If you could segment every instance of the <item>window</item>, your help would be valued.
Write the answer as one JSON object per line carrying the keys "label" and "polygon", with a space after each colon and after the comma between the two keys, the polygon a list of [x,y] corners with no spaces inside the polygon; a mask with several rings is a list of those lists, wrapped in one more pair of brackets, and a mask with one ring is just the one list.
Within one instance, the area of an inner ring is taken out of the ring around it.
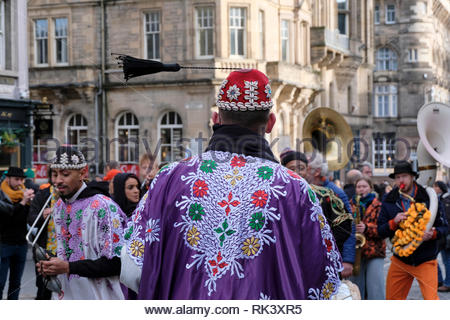
{"label": "window", "polygon": [[373,135],[373,142],[372,146],[373,150],[372,155],[373,153],[373,161],[375,169],[388,169],[394,167],[395,159],[395,134],[391,133],[387,133],[383,134],[378,133]]}
{"label": "window", "polygon": [[259,58],[262,60],[266,59],[265,58],[265,22],[264,11],[260,10],[258,14],[259,34]]}
{"label": "window", "polygon": [[374,20],[375,24],[379,24],[380,22],[380,12],[379,5],[376,5],[374,11]]}
{"label": "window", "polygon": [[281,23],[281,60],[285,62],[289,62],[289,21],[287,20],[282,20]]}
{"label": "window", "polygon": [[168,112],[163,115],[160,122],[159,129],[161,145],[161,162],[171,162],[182,159],[184,155],[179,145],[181,143],[183,126],[181,118],[178,113],[174,112]]}
{"label": "window", "polygon": [[36,64],[39,65],[48,64],[48,23],[47,19],[40,19],[35,21],[35,60]]}
{"label": "window", "polygon": [[246,52],[246,8],[230,8],[230,54],[233,56],[245,56]]}
{"label": "window", "polygon": [[376,65],[376,71],[393,71],[397,70],[397,54],[392,50],[388,48],[381,48],[377,50]]}
{"label": "window", "polygon": [[160,13],[156,11],[145,14],[145,31],[146,59],[152,59],[159,60],[160,58]]}
{"label": "window", "polygon": [[33,149],[33,163],[47,163],[49,159],[47,157],[48,148],[47,144],[47,140],[34,138]]}
{"label": "window", "polygon": [[197,57],[212,57],[214,53],[214,15],[212,7],[205,7],[201,8],[196,8],[196,31],[197,53]]}
{"label": "window", "polygon": [[343,34],[348,34],[349,28],[349,11],[348,0],[337,0],[338,6],[338,28],[340,33]]}
{"label": "window", "polygon": [[125,112],[118,116],[116,123],[116,132],[115,137],[117,138],[116,143],[116,158],[119,162],[134,163],[138,163],[139,143],[139,123],[137,117],[133,113],[129,112]]}
{"label": "window", "polygon": [[397,85],[377,85],[375,91],[375,108],[374,117],[397,117],[398,112],[397,107]]}
{"label": "window", "polygon": [[68,62],[67,45],[68,47],[67,39],[68,33],[67,29],[68,29],[68,18],[58,18],[54,20],[55,35],[54,39],[55,45],[54,43],[56,63],[59,64],[64,64]]}
{"label": "window", "polygon": [[66,137],[67,143],[75,147],[85,155],[87,150],[86,146],[87,142],[86,140],[88,136],[88,124],[86,119],[83,115],[79,114],[74,114],[68,119],[66,127],[66,132],[67,136]]}
{"label": "window", "polygon": [[408,61],[411,62],[417,62],[418,58],[418,50],[414,48],[413,49],[409,49],[408,52]]}
{"label": "window", "polygon": [[5,12],[4,8],[5,4],[3,0],[0,0],[0,70],[5,68],[5,54],[6,49],[5,40]]}
{"label": "window", "polygon": [[395,9],[395,5],[391,4],[386,6],[386,24],[394,24],[396,19]]}

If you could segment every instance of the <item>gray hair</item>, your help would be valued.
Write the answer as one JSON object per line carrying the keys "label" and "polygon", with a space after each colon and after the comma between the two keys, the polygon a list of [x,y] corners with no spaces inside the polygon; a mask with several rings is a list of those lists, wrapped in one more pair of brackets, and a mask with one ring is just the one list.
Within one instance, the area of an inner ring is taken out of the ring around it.
{"label": "gray hair", "polygon": [[372,171],[373,170],[373,166],[370,162],[364,161],[364,162],[360,164],[359,169],[360,170],[361,170],[365,167],[369,167]]}
{"label": "gray hair", "polygon": [[322,177],[326,177],[328,172],[328,166],[327,162],[323,158],[322,154],[316,151],[317,152],[305,154],[307,155],[308,161],[308,166],[309,166],[314,169],[320,169],[321,175]]}
{"label": "gray hair", "polygon": [[361,171],[360,171],[356,169],[352,169],[348,171],[346,175],[346,183],[349,184],[355,184],[356,180],[363,176],[362,175]]}

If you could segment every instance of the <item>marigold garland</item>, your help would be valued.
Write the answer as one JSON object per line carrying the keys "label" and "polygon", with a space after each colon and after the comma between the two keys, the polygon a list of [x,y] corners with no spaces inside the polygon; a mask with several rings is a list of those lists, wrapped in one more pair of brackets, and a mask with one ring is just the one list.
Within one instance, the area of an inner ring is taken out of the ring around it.
{"label": "marigold garland", "polygon": [[419,246],[422,242],[423,236],[432,213],[426,208],[425,204],[412,202],[410,207],[406,213],[407,218],[399,223],[399,229],[396,230],[395,235],[392,240],[394,253],[401,257],[406,257],[412,254]]}

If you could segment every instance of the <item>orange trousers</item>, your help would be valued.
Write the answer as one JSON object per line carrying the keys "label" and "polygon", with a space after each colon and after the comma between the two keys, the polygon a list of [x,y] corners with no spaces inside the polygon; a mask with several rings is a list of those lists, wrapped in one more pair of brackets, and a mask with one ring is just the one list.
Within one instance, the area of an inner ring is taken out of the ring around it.
{"label": "orange trousers", "polygon": [[425,262],[417,266],[412,266],[404,263],[393,255],[391,258],[391,264],[388,273],[386,283],[386,300],[406,300],[414,279],[415,277],[419,284],[423,296],[425,300],[439,300],[437,288],[438,281],[437,270],[437,259]]}

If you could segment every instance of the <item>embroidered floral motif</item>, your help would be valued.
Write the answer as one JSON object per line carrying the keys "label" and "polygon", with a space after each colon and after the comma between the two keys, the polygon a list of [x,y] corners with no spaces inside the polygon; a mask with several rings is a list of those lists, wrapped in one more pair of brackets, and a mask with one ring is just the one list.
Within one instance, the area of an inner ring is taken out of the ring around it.
{"label": "embroidered floral motif", "polygon": [[260,247],[259,240],[256,238],[252,236],[251,238],[246,239],[243,243],[242,250],[245,255],[250,256],[254,255],[258,252]]}
{"label": "embroidered floral motif", "polygon": [[134,240],[131,244],[130,250],[131,248],[131,254],[134,256],[141,257],[144,253],[144,245],[141,241],[137,240]]}
{"label": "embroidered floral motif", "polygon": [[296,179],[299,179],[300,181],[301,177],[299,175],[294,172],[290,170],[287,170],[288,174],[292,177]]}
{"label": "embroidered floral motif", "polygon": [[227,92],[227,96],[229,100],[229,101],[238,100],[238,98],[240,95],[240,91],[237,85],[233,85],[229,87]]}
{"label": "embroidered floral motif", "polygon": [[231,165],[233,168],[236,167],[244,167],[246,163],[246,159],[244,157],[240,156],[234,156],[232,160],[231,161]]}
{"label": "embroidered floral motif", "polygon": [[328,283],[325,283],[321,291],[324,299],[330,299],[331,297],[331,296],[335,290],[334,284],[330,282],[326,282]]}
{"label": "embroidered floral motif", "polygon": [[189,211],[189,215],[194,221],[201,220],[202,220],[202,216],[205,215],[205,212],[203,208],[200,204],[196,203],[195,203],[191,205]]}
{"label": "embroidered floral motif", "polygon": [[159,224],[160,219],[149,219],[147,223],[146,234],[146,240],[149,244],[155,241],[159,241],[159,233],[160,229]]}
{"label": "embroidered floral motif", "polygon": [[208,262],[210,266],[213,276],[216,276],[219,271],[224,268],[228,266],[228,263],[224,262],[222,262],[223,258],[220,251],[219,251],[217,255],[216,259],[210,260]]}
{"label": "embroidered floral motif", "polygon": [[106,214],[106,210],[104,208],[100,208],[102,209],[98,210],[98,216],[100,219],[104,218]]}
{"label": "embroidered floral motif", "polygon": [[94,209],[98,208],[100,203],[99,200],[94,200],[91,205],[91,208],[95,208]]}
{"label": "embroidered floral motif", "polygon": [[187,240],[191,246],[197,246],[200,239],[200,233],[194,225],[188,232],[187,235]]}
{"label": "embroidered floral motif", "polygon": [[194,183],[193,192],[196,197],[204,197],[208,192],[208,185],[202,180],[198,180]]}
{"label": "embroidered floral motif", "polygon": [[226,236],[230,236],[236,232],[235,230],[228,229],[229,227],[227,220],[226,218],[222,224],[222,227],[220,227],[213,230],[221,236],[219,236],[220,246],[222,247],[224,242],[226,238]]}
{"label": "embroidered floral motif", "polygon": [[262,190],[258,190],[253,194],[251,198],[253,199],[252,204],[253,204],[257,207],[264,207],[266,204],[268,198],[268,194]]}
{"label": "embroidered floral motif", "polygon": [[73,164],[77,165],[80,161],[80,160],[78,156],[74,154],[74,155],[71,156],[71,161],[72,159]]}
{"label": "embroidered floral motif", "polygon": [[249,220],[249,226],[256,231],[258,231],[262,229],[264,225],[265,221],[265,219],[262,213],[263,212],[257,212],[253,214]]}
{"label": "embroidered floral motif", "polygon": [[120,228],[120,221],[118,219],[114,219],[112,220],[113,226],[115,229]]}
{"label": "embroidered floral motif", "polygon": [[265,180],[266,180],[270,179],[273,175],[273,169],[269,167],[265,166],[258,168],[257,174],[259,177]]}
{"label": "embroidered floral motif", "polygon": [[83,213],[82,209],[81,209],[77,211],[76,214],[75,218],[76,220],[80,220],[82,217],[82,213]]}
{"label": "embroidered floral motif", "polygon": [[214,161],[210,160],[206,160],[204,161],[203,161],[201,166],[200,168],[203,172],[208,173],[212,173],[217,167],[217,163]]}
{"label": "embroidered floral motif", "polygon": [[129,240],[133,232],[133,227],[131,224],[131,227],[129,227],[124,236],[125,241],[126,240]]}
{"label": "embroidered floral motif", "polygon": [[230,206],[235,207],[236,207],[241,203],[237,200],[233,200],[232,202],[233,196],[231,190],[228,195],[228,201],[224,200],[218,203],[222,208],[225,207],[227,208],[225,210],[227,217],[231,210]]}
{"label": "embroidered floral motif", "polygon": [[238,181],[242,180],[243,176],[241,175],[239,175],[239,170],[240,169],[236,168],[233,170],[233,174],[227,174],[223,177],[227,180],[230,180],[231,178],[230,184],[234,187]]}

